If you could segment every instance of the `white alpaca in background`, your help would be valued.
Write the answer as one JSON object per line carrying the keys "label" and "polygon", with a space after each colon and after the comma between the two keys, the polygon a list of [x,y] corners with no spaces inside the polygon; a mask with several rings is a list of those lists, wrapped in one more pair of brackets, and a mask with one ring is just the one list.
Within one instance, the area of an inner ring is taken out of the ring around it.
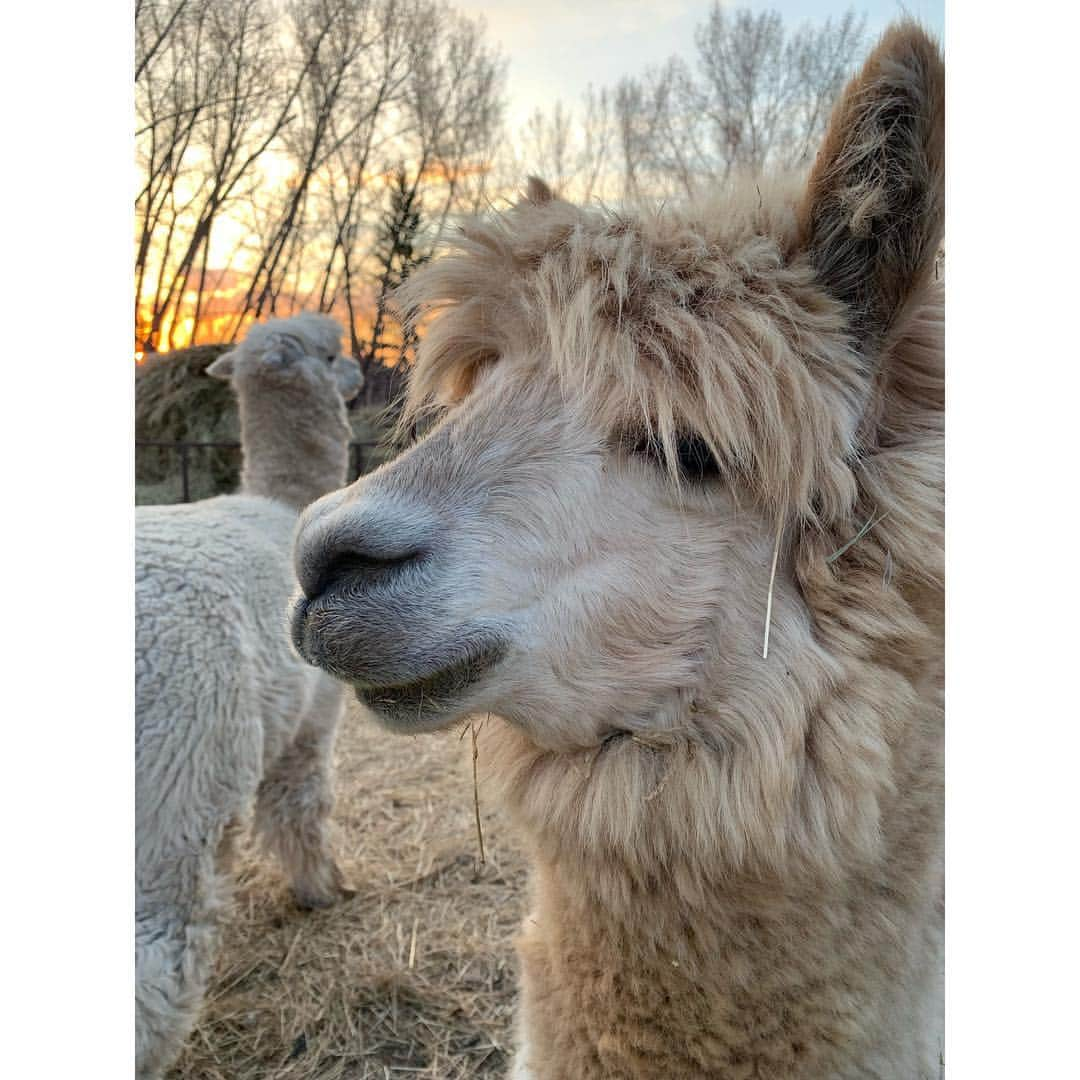
{"label": "white alpaca in background", "polygon": [[256,834],[281,861],[299,905],[324,907],[346,894],[325,833],[331,802],[331,756],[334,734],[343,706],[340,684],[298,660],[290,646],[284,615],[294,584],[290,547],[300,508],[346,481],[349,429],[344,403],[363,383],[356,360],[340,354],[341,327],[328,316],[307,314],[254,326],[240,346],[212,363],[207,373],[232,382],[239,404],[244,460],[241,492],[188,505],[143,507],[136,510],[136,1063],[139,1077],[159,1076],[176,1056],[195,1022],[211,968],[217,916],[226,898],[231,838],[254,802]]}

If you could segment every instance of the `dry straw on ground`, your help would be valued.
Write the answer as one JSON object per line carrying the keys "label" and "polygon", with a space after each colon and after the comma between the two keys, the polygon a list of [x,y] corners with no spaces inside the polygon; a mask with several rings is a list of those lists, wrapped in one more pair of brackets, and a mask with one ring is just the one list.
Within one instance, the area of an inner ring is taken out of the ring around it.
{"label": "dry straw on ground", "polygon": [[339,732],[336,809],[338,851],[355,897],[330,910],[305,913],[294,908],[277,866],[249,852],[240,864],[234,907],[226,922],[218,962],[201,1022],[169,1080],[387,1080],[394,1077],[436,1077],[443,1080],[504,1075],[508,1068],[516,980],[512,942],[525,907],[525,861],[484,794],[484,760],[479,760],[479,793],[485,843],[485,864],[478,861],[470,740],[455,732],[413,739],[386,735],[357,713],[350,713]]}

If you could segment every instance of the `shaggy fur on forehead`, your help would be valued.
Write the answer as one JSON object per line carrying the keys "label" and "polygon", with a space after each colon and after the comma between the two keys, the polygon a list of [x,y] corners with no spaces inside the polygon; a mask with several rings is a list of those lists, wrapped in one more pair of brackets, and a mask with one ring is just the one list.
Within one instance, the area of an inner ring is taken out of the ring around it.
{"label": "shaggy fur on forehead", "polygon": [[772,190],[767,204],[758,185],[750,184],[721,203],[691,211],[665,209],[634,219],[604,209],[575,207],[558,199],[540,203],[528,199],[504,213],[467,225],[446,255],[417,273],[402,289],[399,298],[413,320],[440,311],[427,328],[411,384],[408,415],[467,391],[479,366],[505,355],[529,355],[552,368],[578,405],[590,410],[608,429],[643,427],[670,451],[677,435],[691,431],[703,436],[721,463],[751,482],[766,501],[807,516],[844,514],[856,496],[849,463],[855,451],[855,433],[869,395],[867,367],[846,338],[843,309],[818,286],[807,259],[789,253],[795,222],[795,186]]}
{"label": "shaggy fur on forehead", "polygon": [[[939,650],[944,578],[944,289],[929,278],[943,228],[943,70],[934,44],[913,25],[902,24],[888,33],[837,106],[843,124],[829,136],[807,183],[799,177],[737,184],[710,204],[625,214],[567,204],[536,182],[517,206],[466,225],[443,256],[418,271],[398,293],[408,319],[426,323],[410,385],[404,421],[467,395],[480,368],[508,356],[556,374],[573,405],[592,414],[609,433],[645,428],[671,453],[676,435],[694,431],[706,440],[726,474],[778,521],[806,527],[791,529],[796,578],[822,638],[854,659],[915,672]],[[887,229],[890,211],[906,220],[907,246]]]}
{"label": "shaggy fur on forehead", "polygon": [[874,663],[896,664],[896,651],[916,666],[933,650],[944,578],[944,287],[922,283],[871,357],[856,351],[843,306],[823,289],[798,240],[797,181],[769,187],[750,184],[707,207],[632,217],[532,196],[506,211],[468,224],[443,256],[416,273],[399,291],[399,301],[412,321],[428,320],[411,380],[404,422],[467,395],[480,368],[505,356],[525,357],[555,373],[578,408],[589,410],[612,434],[632,425],[648,429],[669,451],[676,435],[687,429],[704,436],[724,469],[778,521],[807,523],[795,542],[796,575],[822,635]]}

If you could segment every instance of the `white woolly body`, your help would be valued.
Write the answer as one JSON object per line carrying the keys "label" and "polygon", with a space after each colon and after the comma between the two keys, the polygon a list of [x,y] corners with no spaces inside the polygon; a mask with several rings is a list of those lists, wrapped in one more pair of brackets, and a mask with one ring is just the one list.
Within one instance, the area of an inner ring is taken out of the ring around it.
{"label": "white woolly body", "polygon": [[[296,658],[283,623],[292,583],[290,548],[297,515],[293,510],[268,498],[236,494],[185,506],[139,508],[136,521],[136,925],[138,1062],[141,1074],[152,1075],[179,1049],[194,1017],[210,967],[215,918],[227,894],[220,855],[228,830],[247,814],[262,780],[285,764],[298,738],[328,748],[342,707],[341,688],[332,679]],[[317,802],[324,793],[312,789],[309,796]]]}

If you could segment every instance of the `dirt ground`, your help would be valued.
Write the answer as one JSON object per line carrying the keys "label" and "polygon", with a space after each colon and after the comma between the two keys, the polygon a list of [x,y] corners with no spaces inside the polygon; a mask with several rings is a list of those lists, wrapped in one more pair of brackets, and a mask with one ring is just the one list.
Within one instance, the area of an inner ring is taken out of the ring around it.
{"label": "dirt ground", "polygon": [[338,736],[335,821],[339,857],[355,897],[325,911],[301,912],[293,905],[281,873],[273,862],[249,850],[241,864],[233,911],[224,928],[216,970],[201,1021],[169,1080],[324,1080],[405,1077],[502,1077],[511,1059],[516,970],[512,942],[525,911],[526,863],[508,828],[484,793],[482,756],[479,788],[486,862],[480,866],[474,810],[470,735],[457,732],[411,738],[388,735],[356,711],[348,714]]}

